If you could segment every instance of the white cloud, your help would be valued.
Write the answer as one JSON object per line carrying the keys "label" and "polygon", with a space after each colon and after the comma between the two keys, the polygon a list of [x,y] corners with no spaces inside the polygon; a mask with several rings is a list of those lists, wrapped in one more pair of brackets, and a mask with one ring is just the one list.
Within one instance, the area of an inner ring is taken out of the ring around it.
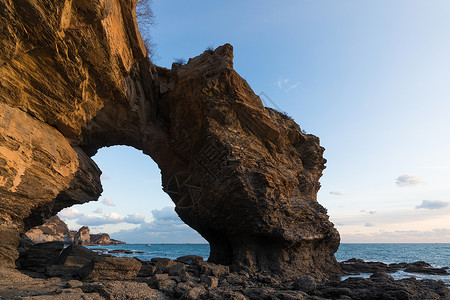
{"label": "white cloud", "polygon": [[167,206],[160,210],[152,210],[152,214],[155,220],[171,220],[175,221],[179,220],[179,218],[175,211],[173,206]]}
{"label": "white cloud", "polygon": [[300,85],[300,82],[295,82],[297,83],[290,84],[290,79],[281,77],[273,84],[275,85],[280,89],[284,90],[286,92],[297,89]]}
{"label": "white cloud", "polygon": [[82,215],[77,209],[73,207],[68,207],[70,208],[66,208],[59,212],[58,215],[61,219],[70,220],[76,219]]}
{"label": "white cloud", "polygon": [[96,213],[100,213],[101,215],[102,211],[102,209],[103,208],[99,207],[97,209],[92,212]]}
{"label": "white cloud", "polygon": [[115,224],[123,222],[125,218],[116,213],[113,212],[113,213],[102,216],[95,215],[89,214],[84,214],[78,218],[77,223],[83,226],[96,226],[108,224]]}
{"label": "white cloud", "polygon": [[145,223],[145,217],[136,213],[127,215],[127,217],[124,217],[117,213],[113,212],[102,216],[91,214],[78,214],[76,219],[78,224],[82,226],[100,226],[110,224],[128,223],[131,224],[141,224]]}
{"label": "white cloud", "polygon": [[159,210],[152,210],[152,212],[154,219],[150,222],[143,223],[139,226],[133,229],[120,231],[115,233],[111,233],[111,237],[131,243],[179,243],[183,242],[198,243],[205,243],[206,241],[195,231],[184,223],[178,216],[174,210],[174,207],[169,206]]}
{"label": "white cloud", "polygon": [[423,200],[421,204],[417,206],[416,205],[416,209],[422,209],[420,208],[427,209],[441,209],[446,207],[450,204],[448,202],[438,201],[427,200]]}
{"label": "white cloud", "polygon": [[372,215],[376,213],[376,211],[369,211],[369,214],[373,214]]}
{"label": "white cloud", "polygon": [[374,227],[375,225],[371,223],[365,223],[365,225],[363,226],[368,227]]}
{"label": "white cloud", "polygon": [[425,183],[419,177],[405,174],[400,176],[396,179],[396,184],[400,187],[412,186],[416,186]]}
{"label": "white cloud", "polygon": [[115,206],[115,204],[113,200],[111,199],[106,198],[104,199],[103,199],[102,203],[107,206]]}
{"label": "white cloud", "polygon": [[124,222],[132,224],[140,224],[145,223],[145,216],[134,213],[135,214],[130,214],[126,217],[124,218]]}
{"label": "white cloud", "polygon": [[330,194],[339,196],[343,196],[347,194],[346,193],[342,191],[330,191]]}

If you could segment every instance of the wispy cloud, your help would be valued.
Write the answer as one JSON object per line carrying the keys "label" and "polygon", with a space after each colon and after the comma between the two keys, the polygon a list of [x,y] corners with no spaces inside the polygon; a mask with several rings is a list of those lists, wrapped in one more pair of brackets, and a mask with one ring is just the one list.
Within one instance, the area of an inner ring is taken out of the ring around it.
{"label": "wispy cloud", "polygon": [[367,227],[374,227],[375,225],[371,223],[365,223],[364,226]]}
{"label": "wispy cloud", "polygon": [[291,81],[289,78],[285,78],[281,77],[276,81],[274,82],[274,86],[275,85],[280,89],[286,92],[289,92],[296,89],[300,86],[300,82],[291,83]]}
{"label": "wispy cloud", "polygon": [[102,203],[107,206],[115,206],[114,200],[106,198],[104,199],[103,199]]}
{"label": "wispy cloud", "polygon": [[422,184],[424,184],[424,180],[423,182],[421,178],[407,174],[399,176],[396,180],[396,184],[400,187],[415,186]]}
{"label": "wispy cloud", "polygon": [[446,243],[450,242],[450,228],[436,228],[429,231],[407,230],[385,231],[381,231],[373,233],[365,233],[341,234],[342,241],[345,243],[353,242],[368,243],[374,242],[377,243],[390,243],[409,242],[413,243],[442,242]]}
{"label": "wispy cloud", "polygon": [[96,213],[100,213],[101,214],[103,210],[101,207],[98,207],[97,209],[92,212]]}
{"label": "wispy cloud", "polygon": [[330,194],[339,196],[343,196],[347,194],[346,193],[342,191],[330,191]]}
{"label": "wispy cloud", "polygon": [[427,200],[423,200],[421,204],[415,207],[417,209],[441,209],[446,207],[450,204],[447,202],[439,201]]}
{"label": "wispy cloud", "polygon": [[376,211],[369,211],[369,214],[373,215],[374,213],[375,215]]}

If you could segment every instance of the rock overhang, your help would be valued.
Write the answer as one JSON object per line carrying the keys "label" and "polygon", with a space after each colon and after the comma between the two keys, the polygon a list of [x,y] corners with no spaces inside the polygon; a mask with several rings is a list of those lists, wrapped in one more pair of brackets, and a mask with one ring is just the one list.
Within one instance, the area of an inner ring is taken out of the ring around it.
{"label": "rock overhang", "polygon": [[[233,47],[227,43],[214,51],[208,50],[184,65],[174,64],[170,70],[155,66],[143,56],[144,50],[135,19],[134,4],[130,1],[108,0],[110,9],[105,12],[106,2],[102,1],[89,3],[66,1],[45,6],[41,1],[25,1],[37,11],[45,11],[49,16],[42,17],[43,24],[32,30],[37,35],[50,35],[45,39],[25,39],[19,43],[19,51],[45,44],[44,50],[15,55],[13,49],[21,33],[26,38],[27,30],[33,26],[32,21],[23,16],[7,25],[12,30],[2,33],[2,40],[8,50],[0,57],[2,61],[12,60],[1,67],[4,75],[0,81],[0,98],[3,110],[22,114],[43,128],[40,135],[54,130],[59,137],[43,143],[41,152],[48,153],[46,146],[68,147],[67,163],[77,167],[53,185],[53,193],[38,197],[34,194],[20,195],[3,184],[0,188],[3,221],[0,226],[10,236],[1,246],[8,254],[3,260],[4,265],[12,260],[16,237],[31,226],[38,225],[62,208],[86,201],[96,200],[101,193],[100,172],[90,157],[101,147],[122,144],[133,146],[153,158],[161,170],[163,188],[171,197],[181,218],[209,241],[211,246],[211,261],[250,270],[267,270],[289,277],[305,274],[326,278],[340,270],[334,256],[339,243],[339,235],[316,197],[325,161],[318,137],[303,134],[299,126],[286,115],[265,107],[246,81],[233,70]],[[42,165],[43,174],[35,175],[40,183],[52,182],[50,170],[61,173],[52,157],[31,155],[28,168],[37,163]],[[4,21],[18,15],[18,8],[0,0]],[[0,152],[0,162],[10,166],[18,161],[13,157]],[[11,202],[23,204],[20,214],[14,214]],[[35,134],[17,132],[11,141]],[[12,147],[13,142],[2,139],[0,147]],[[12,178],[13,171],[6,171],[5,178]],[[8,131],[10,125],[5,123],[1,129]],[[25,30],[13,29],[21,24]],[[54,42],[50,47],[44,40]],[[35,192],[31,186],[25,190]]]}

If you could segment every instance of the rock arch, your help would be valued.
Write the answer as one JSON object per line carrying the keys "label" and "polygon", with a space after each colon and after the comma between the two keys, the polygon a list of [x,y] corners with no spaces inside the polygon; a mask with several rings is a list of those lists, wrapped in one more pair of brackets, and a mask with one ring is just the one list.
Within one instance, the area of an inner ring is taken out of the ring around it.
{"label": "rock arch", "polygon": [[308,273],[320,278],[326,278],[338,272],[339,267],[333,255],[339,244],[339,236],[316,197],[325,161],[317,136],[303,134],[297,124],[286,115],[264,107],[247,83],[233,70],[233,48],[228,44],[189,60],[186,65],[174,64],[170,70],[155,66],[146,57],[146,51],[138,31],[135,16],[135,0],[64,1],[38,1],[24,0],[19,4],[0,0],[1,21],[5,28],[0,34],[3,51],[0,55],[0,198],[0,264],[13,265],[19,235],[65,207],[98,199],[101,192],[100,171],[90,158],[101,146],[128,145],[141,150],[155,161],[161,169],[163,186],[176,205],[176,211],[182,219],[210,242],[211,250],[210,261],[250,271],[269,271],[289,278]]}

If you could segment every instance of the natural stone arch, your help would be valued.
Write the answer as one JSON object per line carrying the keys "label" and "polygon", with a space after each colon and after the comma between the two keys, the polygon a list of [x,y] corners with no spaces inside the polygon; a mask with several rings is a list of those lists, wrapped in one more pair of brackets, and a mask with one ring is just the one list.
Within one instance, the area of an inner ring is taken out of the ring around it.
{"label": "natural stone arch", "polygon": [[[182,220],[196,230],[211,244],[211,261],[250,271],[269,271],[287,277],[310,274],[323,279],[337,273],[339,267],[334,257],[340,238],[316,197],[325,160],[317,137],[303,134],[296,122],[281,113],[265,108],[246,82],[234,71],[232,45],[225,45],[190,60],[187,65],[174,64],[171,70],[155,67],[146,57],[134,15],[134,1],[116,0],[92,2],[66,0],[63,4],[56,1],[52,4],[30,3],[28,9],[39,23],[21,15],[20,8],[1,2],[7,9],[11,30],[3,34],[4,47],[0,95],[3,117],[1,127],[6,133],[0,145],[0,160],[6,171],[2,173],[1,206],[0,233],[7,237],[0,246],[4,250],[0,262],[11,263],[19,234],[67,206],[97,199],[101,193],[100,172],[90,158],[100,147],[123,144],[140,149],[157,163],[161,170],[163,187],[177,206],[176,210]],[[34,179],[47,187],[43,190],[36,189]],[[9,130],[18,122],[22,124],[22,130]],[[32,139],[28,137],[47,135],[47,139]],[[32,31],[37,37],[29,37]]]}

